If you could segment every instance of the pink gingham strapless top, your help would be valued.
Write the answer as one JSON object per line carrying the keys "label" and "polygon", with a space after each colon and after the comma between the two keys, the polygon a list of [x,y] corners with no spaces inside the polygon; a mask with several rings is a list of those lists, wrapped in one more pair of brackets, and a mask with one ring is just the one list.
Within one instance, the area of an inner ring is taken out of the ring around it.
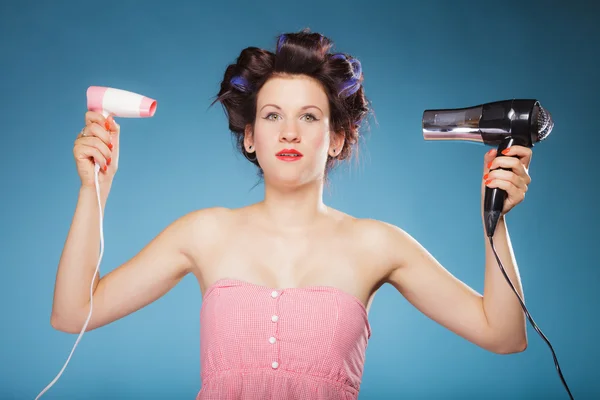
{"label": "pink gingham strapless top", "polygon": [[233,279],[221,279],[208,288],[203,298],[200,315],[201,376],[202,386],[195,400],[280,400],[354,400],[358,398],[367,346],[371,331],[365,307],[358,298],[341,290],[327,286],[314,286],[299,288],[277,289]]}

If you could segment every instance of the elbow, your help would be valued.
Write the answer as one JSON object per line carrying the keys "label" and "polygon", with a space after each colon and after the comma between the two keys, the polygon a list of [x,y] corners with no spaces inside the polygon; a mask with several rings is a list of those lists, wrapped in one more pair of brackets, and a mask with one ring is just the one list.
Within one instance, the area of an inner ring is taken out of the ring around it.
{"label": "elbow", "polygon": [[527,349],[528,343],[527,338],[519,341],[513,341],[506,343],[506,342],[498,344],[489,350],[497,354],[505,355],[519,353],[523,352]]}
{"label": "elbow", "polygon": [[490,328],[487,332],[487,339],[482,347],[491,352],[497,354],[505,355],[519,353],[523,352],[527,349],[528,343],[527,331],[525,329],[521,329],[516,332],[513,330],[509,332],[499,332]]}
{"label": "elbow", "polygon": [[52,328],[58,331],[68,333],[78,333],[67,324],[64,320],[53,313],[51,316],[50,321]]}
{"label": "elbow", "polygon": [[63,332],[65,332],[64,324],[61,321],[55,314],[52,314],[50,319],[50,323],[53,329]]}
{"label": "elbow", "polygon": [[527,348],[528,344],[528,337],[526,327],[519,327],[517,328],[513,327],[504,330],[494,329],[488,325],[486,345],[484,348],[489,351],[496,354],[505,355],[524,352]]}
{"label": "elbow", "polygon": [[524,343],[519,345],[508,347],[500,348],[495,351],[493,351],[497,354],[506,355],[511,354],[520,353],[525,351],[527,347],[527,343],[526,342]]}

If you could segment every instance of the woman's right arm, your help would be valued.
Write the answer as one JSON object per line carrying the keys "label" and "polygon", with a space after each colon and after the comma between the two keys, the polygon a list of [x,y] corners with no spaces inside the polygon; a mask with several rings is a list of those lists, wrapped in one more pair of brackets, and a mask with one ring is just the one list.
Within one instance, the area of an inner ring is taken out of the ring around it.
{"label": "woman's right arm", "polygon": [[[216,229],[220,213],[211,208],[192,212],[177,219],[163,230],[134,257],[101,278],[98,273],[94,282],[92,315],[86,329],[88,331],[110,323],[144,307],[164,295],[195,267],[191,251],[205,241],[206,233]],[[93,179],[94,161],[106,166],[106,160],[118,150],[118,124],[114,132],[103,128],[105,122],[101,114],[88,113],[86,119],[88,135],[77,138],[74,152],[82,182],[75,212],[59,263],[56,278],[51,318],[51,324],[55,329],[70,333],[79,333],[88,317],[90,308],[90,289],[99,258],[100,226],[97,194]],[[116,167],[114,161],[108,168],[100,171],[101,207],[104,209]],[[108,134],[112,135],[113,148],[111,152],[106,144],[112,141]]]}
{"label": "woman's right arm", "polygon": [[[86,331],[106,325],[142,308],[163,296],[195,267],[188,250],[193,238],[199,238],[194,227],[198,224],[203,224],[206,229],[210,226],[210,208],[188,214],[176,220],[161,232],[134,257],[102,277],[97,276],[93,296],[93,310]],[[79,205],[58,268],[52,312],[51,323],[55,329],[70,333],[79,333],[88,317],[90,306],[90,287],[98,259],[98,224],[94,210],[95,194],[84,190],[80,196]]]}

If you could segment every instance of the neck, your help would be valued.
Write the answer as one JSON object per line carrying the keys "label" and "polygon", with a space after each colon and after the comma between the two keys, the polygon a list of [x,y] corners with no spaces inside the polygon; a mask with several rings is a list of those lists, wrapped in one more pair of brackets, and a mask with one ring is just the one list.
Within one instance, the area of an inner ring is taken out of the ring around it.
{"label": "neck", "polygon": [[323,183],[320,181],[314,181],[305,185],[288,188],[276,187],[267,184],[265,188],[265,197],[263,201],[258,204],[266,220],[278,230],[295,230],[309,228],[328,212],[328,208],[323,202]]}

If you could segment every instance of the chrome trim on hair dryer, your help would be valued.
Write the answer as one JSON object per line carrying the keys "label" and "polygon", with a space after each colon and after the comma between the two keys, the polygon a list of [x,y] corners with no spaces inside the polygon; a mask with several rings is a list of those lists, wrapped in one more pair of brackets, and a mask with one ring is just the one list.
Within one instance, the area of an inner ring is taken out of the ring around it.
{"label": "chrome trim on hair dryer", "polygon": [[531,147],[536,143],[546,138],[553,128],[553,122],[550,114],[540,105],[539,101],[532,99],[513,99],[482,104],[466,108],[425,110],[422,119],[423,136],[425,140],[452,140],[478,142],[492,146],[498,146],[508,137],[512,137],[516,145]]}
{"label": "chrome trim on hair dryer", "polygon": [[458,140],[463,141],[484,142],[479,127],[479,122],[482,116],[483,106],[476,106],[478,107],[455,109],[427,110],[423,113],[422,123],[423,135],[426,140]]}

